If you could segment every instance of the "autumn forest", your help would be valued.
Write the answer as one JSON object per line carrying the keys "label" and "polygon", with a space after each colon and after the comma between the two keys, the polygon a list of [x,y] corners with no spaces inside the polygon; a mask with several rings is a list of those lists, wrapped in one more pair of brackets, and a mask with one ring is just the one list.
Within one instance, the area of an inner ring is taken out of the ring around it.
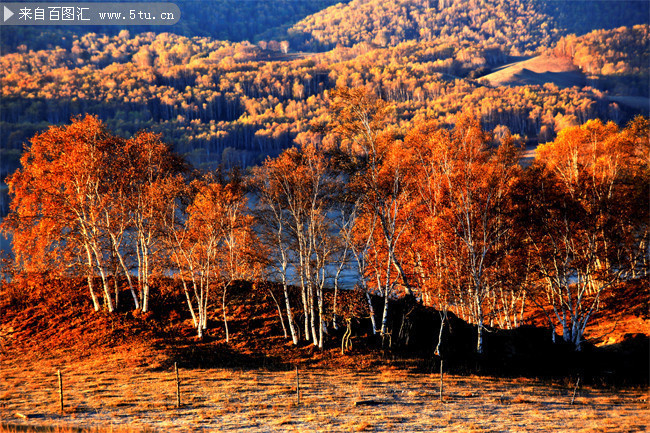
{"label": "autumn forest", "polygon": [[[171,346],[179,341],[214,352],[215,340],[236,352],[245,333],[263,340],[270,331],[246,331],[266,313],[280,342],[273,351],[349,354],[366,347],[384,362],[400,350],[426,342],[419,359],[439,361],[442,403],[442,361],[457,343],[468,346],[466,372],[481,372],[481,362],[499,351],[507,358],[510,349],[496,349],[499,336],[532,335],[581,360],[552,372],[585,380],[583,352],[596,353],[595,345],[648,340],[648,291],[650,275],[650,9],[646,1],[402,0],[201,2],[177,1],[184,17],[174,27],[20,27],[0,33],[0,216],[0,234],[7,238],[0,268],[0,333],[0,343],[9,345],[23,313],[39,303],[82,320],[101,320],[115,337],[115,324],[152,333]],[[539,353],[520,341],[512,353],[525,350],[531,360]],[[618,359],[619,347],[597,354],[599,359]],[[66,282],[82,291],[80,297],[65,295]],[[641,373],[636,382],[647,387],[647,374]]]}

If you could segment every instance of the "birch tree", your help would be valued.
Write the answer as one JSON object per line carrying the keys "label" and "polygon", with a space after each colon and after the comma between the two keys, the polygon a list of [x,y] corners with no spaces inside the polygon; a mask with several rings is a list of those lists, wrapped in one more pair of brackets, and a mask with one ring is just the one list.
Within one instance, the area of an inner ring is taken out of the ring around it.
{"label": "birch tree", "polygon": [[[648,235],[648,158],[638,149],[639,143],[630,134],[632,129],[642,121],[621,132],[614,123],[604,124],[597,120],[561,131],[556,140],[539,147],[534,166],[528,174],[527,219],[527,237],[541,298],[551,329],[561,328],[563,340],[572,343],[580,351],[585,329],[598,306],[602,293],[616,283],[637,274],[647,275],[648,267],[639,266],[638,254],[620,254],[625,248],[623,239],[638,239],[641,244]],[[646,250],[641,252],[641,256],[649,254]]]}
{"label": "birch tree", "polygon": [[299,341],[298,333],[294,319],[294,315],[289,294],[289,275],[290,257],[287,212],[284,206],[283,194],[276,181],[276,176],[273,172],[276,166],[271,159],[267,159],[262,166],[254,168],[251,182],[255,193],[257,197],[256,210],[257,219],[262,228],[261,240],[266,245],[270,255],[270,261],[273,272],[279,279],[283,288],[284,300],[291,337],[294,345],[298,345]]}
{"label": "birch tree", "polygon": [[182,161],[172,153],[168,145],[162,141],[160,135],[147,132],[141,132],[126,142],[125,149],[129,164],[127,173],[131,174],[128,193],[132,232],[136,254],[140,305],[143,312],[147,312],[149,308],[151,277],[155,265],[154,261],[161,245],[160,241],[162,237],[161,222],[169,198],[160,193],[165,190],[163,184],[167,179],[184,170]]}
{"label": "birch tree", "polygon": [[[447,268],[429,277],[442,278],[447,287],[456,289],[452,297],[460,306],[461,314],[477,326],[477,353],[483,353],[483,330],[491,313],[488,302],[491,295],[501,282],[499,276],[505,260],[508,239],[513,236],[512,224],[508,216],[509,203],[512,189],[519,174],[518,153],[512,143],[508,141],[496,148],[491,146],[492,137],[482,129],[477,119],[467,115],[460,115],[453,129],[431,128],[419,137],[411,136],[407,141],[414,146],[421,175],[419,182],[415,182],[423,213],[430,219],[431,227],[436,230],[432,235],[442,241],[432,244],[438,247],[428,256],[433,262],[429,266]],[[441,295],[445,305],[448,292]]]}
{"label": "birch tree", "polygon": [[213,218],[218,221],[221,238],[218,247],[218,275],[222,290],[222,300],[221,305],[226,338],[226,342],[230,342],[230,335],[227,318],[227,291],[238,280],[254,281],[260,274],[260,265],[263,261],[264,252],[253,229],[253,216],[247,213],[247,201],[240,183],[236,180],[232,180],[224,185],[215,184],[211,185],[211,194]]}
{"label": "birch tree", "polygon": [[13,234],[13,249],[17,260],[26,271],[65,272],[68,263],[84,263],[89,290],[95,311],[99,311],[101,307],[93,282],[96,273],[101,276],[104,304],[109,312],[115,310],[108,281],[109,271],[107,261],[111,250],[103,226],[103,213],[112,204],[107,181],[111,179],[112,155],[119,154],[123,148],[123,140],[110,134],[96,117],[75,118],[69,126],[53,127],[31,139],[21,158],[21,168],[8,178],[9,193],[12,197],[11,211],[2,227]]}
{"label": "birch tree", "polygon": [[[398,282],[392,275],[398,276],[401,288],[409,295],[413,293],[400,243],[414,216],[409,205],[411,191],[408,185],[407,171],[410,159],[408,152],[386,127],[390,114],[385,103],[362,89],[352,89],[342,88],[333,93],[332,109],[333,115],[331,130],[340,140],[341,148],[348,159],[348,163],[351,172],[350,181],[356,194],[363,198],[361,205],[364,223],[358,226],[360,230],[373,237],[373,246],[375,281],[384,301],[380,331],[385,340],[389,337],[388,322],[389,303]],[[385,258],[385,263],[379,264]]]}
{"label": "birch tree", "polygon": [[[285,301],[289,315],[290,303],[286,288],[288,271],[290,266],[300,287],[304,319],[304,331],[305,339],[322,348],[325,328],[323,291],[327,278],[327,265],[332,255],[331,224],[327,216],[332,206],[334,182],[327,159],[314,145],[306,145],[300,148],[290,148],[274,159],[267,159],[262,168],[256,170],[257,188],[265,215],[272,218],[266,223],[273,233],[279,273],[285,287]],[[297,337],[292,330],[292,338],[297,342]]]}

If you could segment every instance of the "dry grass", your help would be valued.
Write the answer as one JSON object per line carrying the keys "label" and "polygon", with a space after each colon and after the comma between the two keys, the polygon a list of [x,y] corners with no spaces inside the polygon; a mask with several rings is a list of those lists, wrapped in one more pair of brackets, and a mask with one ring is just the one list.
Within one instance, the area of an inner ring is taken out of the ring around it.
{"label": "dry grass", "polygon": [[[262,370],[241,371],[218,369],[181,370],[182,392],[182,408],[175,408],[175,383],[172,371],[152,371],[140,366],[121,366],[103,362],[71,362],[63,367],[66,411],[59,415],[55,372],[60,363],[53,359],[40,359],[29,363],[0,357],[0,432],[46,431],[68,433],[84,432],[203,431],[454,431],[460,432],[505,431],[646,431],[648,427],[647,389],[631,389],[614,391],[590,388],[580,388],[574,406],[570,404],[573,389],[526,379],[507,380],[476,377],[446,376],[444,403],[438,399],[438,376],[419,375],[393,368],[368,371],[305,369],[301,371],[301,403],[297,405],[295,391],[295,371],[273,372]],[[34,430],[43,426],[56,426],[48,430]],[[373,403],[355,406],[361,400]]]}

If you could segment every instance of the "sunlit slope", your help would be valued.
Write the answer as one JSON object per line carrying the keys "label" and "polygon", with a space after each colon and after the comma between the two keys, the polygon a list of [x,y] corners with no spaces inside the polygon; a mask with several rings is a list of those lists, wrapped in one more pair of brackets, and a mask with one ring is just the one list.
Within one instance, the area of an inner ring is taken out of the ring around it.
{"label": "sunlit slope", "polygon": [[529,59],[505,65],[494,72],[481,78],[482,82],[488,83],[492,86],[512,86],[535,85],[542,85],[546,83],[553,83],[559,87],[567,87],[578,86],[582,87],[585,83],[585,76],[579,68],[575,66],[570,58],[564,57],[536,56]]}
{"label": "sunlit slope", "polygon": [[510,55],[531,54],[540,48],[554,44],[562,35],[573,33],[580,35],[593,30],[648,23],[648,3],[641,1],[611,1],[477,0],[356,0],[335,5],[307,17],[290,28],[287,35],[294,45],[313,50],[326,50],[338,45],[349,46],[362,42],[372,43],[380,46],[395,45],[406,40],[441,41],[469,41],[500,50]]}
{"label": "sunlit slope", "polygon": [[370,42],[380,46],[395,45],[404,40],[437,40],[442,39],[478,42],[487,46],[504,48],[508,51],[531,52],[541,45],[548,45],[553,41],[556,34],[553,18],[526,5],[523,0],[473,0],[469,1],[453,0],[430,1],[426,0],[355,0],[347,4],[339,4],[309,16],[292,27],[288,33],[292,40],[309,48],[322,50],[339,45],[349,46],[362,42]]}

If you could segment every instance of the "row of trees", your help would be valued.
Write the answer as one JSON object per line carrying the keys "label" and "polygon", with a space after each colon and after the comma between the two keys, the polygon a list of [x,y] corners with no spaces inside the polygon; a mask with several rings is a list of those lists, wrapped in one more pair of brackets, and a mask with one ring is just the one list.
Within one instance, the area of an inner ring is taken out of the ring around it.
{"label": "row of trees", "polygon": [[[393,331],[387,326],[391,301],[410,294],[445,313],[450,310],[477,326],[477,352],[482,352],[485,326],[516,327],[531,307],[545,312],[550,327],[579,348],[589,319],[597,308],[601,293],[622,280],[646,277],[650,269],[648,119],[638,118],[625,129],[595,121],[563,130],[556,140],[540,147],[533,165],[522,169],[520,151],[506,132],[497,138],[485,131],[474,116],[462,115],[452,129],[429,122],[417,125],[401,140],[390,123],[390,106],[366,91],[341,88],[332,95],[332,121],[324,127],[322,144],[290,148],[242,176],[235,171],[227,175],[190,173],[157,136],[143,132],[128,140],[115,137],[93,116],[75,120],[67,127],[54,127],[34,137],[21,159],[22,167],[8,179],[12,209],[2,228],[13,235],[15,257],[22,270],[85,274],[96,311],[102,306],[92,282],[101,277],[104,305],[111,312],[119,300],[118,279],[127,280],[135,307],[147,311],[151,277],[170,274],[181,281],[198,336],[203,336],[215,292],[219,292],[227,340],[227,291],[236,280],[272,279],[282,285],[284,298],[277,306],[295,345],[303,339],[323,348],[328,324],[338,327],[337,293],[344,268],[353,266],[368,302],[374,329],[388,345]],[[370,294],[383,298],[382,311],[373,311]],[[299,306],[289,293],[292,285],[300,288]],[[326,288],[334,286],[334,302],[327,303]]]}

